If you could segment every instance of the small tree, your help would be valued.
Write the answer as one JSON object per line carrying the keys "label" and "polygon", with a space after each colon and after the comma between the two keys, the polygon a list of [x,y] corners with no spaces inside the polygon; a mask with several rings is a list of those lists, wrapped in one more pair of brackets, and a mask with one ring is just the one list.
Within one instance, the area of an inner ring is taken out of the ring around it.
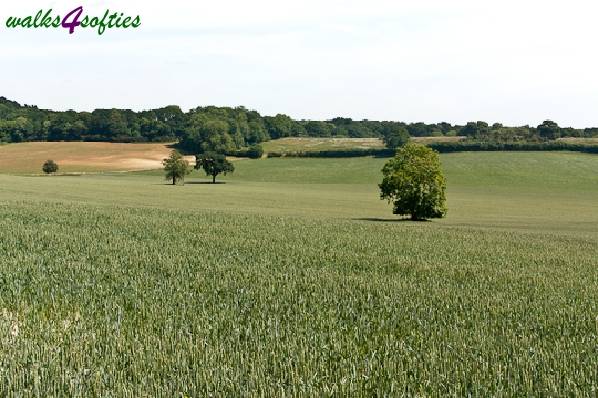
{"label": "small tree", "polygon": [[395,149],[404,146],[410,139],[409,133],[406,128],[402,126],[398,126],[391,129],[388,133],[384,135],[383,140],[386,146],[391,149]]}
{"label": "small tree", "polygon": [[216,183],[216,177],[223,172],[224,176],[225,174],[234,172],[234,166],[231,162],[226,159],[225,155],[212,152],[207,152],[203,154],[196,155],[196,164],[195,168],[198,170],[203,168],[207,176],[212,176],[212,183]]}
{"label": "small tree", "polygon": [[190,173],[189,165],[188,161],[177,151],[172,151],[171,155],[167,158],[163,160],[165,175],[165,180],[172,180],[172,185],[176,185],[177,181],[180,180],[184,181],[185,176]]}
{"label": "small tree", "polygon": [[381,190],[381,198],[393,203],[393,213],[404,216],[409,214],[412,220],[417,220],[433,218],[442,218],[446,214],[445,195],[445,181],[442,171],[439,156],[437,152],[423,145],[408,143],[396,152],[395,157],[387,162],[382,170],[384,178],[379,186]]}
{"label": "small tree", "polygon": [[42,169],[44,173],[49,174],[51,174],[56,172],[59,170],[59,166],[52,160],[47,160],[43,165]]}

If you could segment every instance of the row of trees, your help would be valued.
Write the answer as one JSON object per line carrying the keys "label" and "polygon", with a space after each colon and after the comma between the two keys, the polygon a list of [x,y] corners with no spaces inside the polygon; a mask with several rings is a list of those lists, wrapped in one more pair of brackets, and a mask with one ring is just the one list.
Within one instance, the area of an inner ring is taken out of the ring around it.
{"label": "row of trees", "polygon": [[[195,169],[199,170],[203,168],[206,175],[212,177],[212,183],[216,184],[216,177],[221,174],[227,175],[229,173],[233,173],[235,169],[234,164],[227,159],[225,155],[214,152],[207,152],[196,156],[196,162]],[[185,176],[191,172],[189,163],[179,151],[172,151],[171,155],[167,158],[163,160],[163,164],[165,173],[166,180],[172,181],[172,185],[176,185],[180,181],[184,181]]]}
{"label": "row of trees", "polygon": [[210,106],[194,108],[184,113],[179,106],[171,106],[138,112],[126,109],[98,109],[91,112],[58,112],[40,109],[35,106],[23,105],[0,96],[0,142],[52,141],[172,142],[177,141],[182,149],[194,153],[214,151],[218,153],[228,153],[272,139],[294,136],[327,137],[374,137],[384,139],[388,146],[394,148],[400,146],[408,136],[465,136],[473,140],[492,142],[534,142],[565,137],[585,137],[598,136],[598,128],[579,129],[562,128],[549,120],[538,126],[507,127],[497,123],[492,125],[481,121],[468,123],[464,126],[454,125],[445,122],[432,124],[361,120],[357,121],[347,118],[338,117],[327,121],[297,121],[286,115],[262,116],[256,111],[240,107],[235,108]]}

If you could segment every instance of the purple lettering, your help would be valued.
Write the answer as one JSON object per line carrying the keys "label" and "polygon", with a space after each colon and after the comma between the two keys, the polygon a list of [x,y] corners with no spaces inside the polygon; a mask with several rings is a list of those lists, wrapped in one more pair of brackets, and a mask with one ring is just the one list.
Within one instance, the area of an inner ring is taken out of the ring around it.
{"label": "purple lettering", "polygon": [[[83,7],[81,6],[76,8],[67,14],[64,18],[62,22],[62,27],[70,29],[69,30],[69,34],[73,34],[76,27],[80,25],[79,19],[83,11]],[[70,23],[68,20],[71,16],[75,16],[74,17]]]}

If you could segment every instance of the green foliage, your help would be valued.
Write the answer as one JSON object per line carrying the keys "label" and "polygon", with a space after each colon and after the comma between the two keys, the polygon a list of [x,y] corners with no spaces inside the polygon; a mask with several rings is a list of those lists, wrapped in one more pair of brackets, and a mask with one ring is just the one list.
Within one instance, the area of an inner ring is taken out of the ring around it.
{"label": "green foliage", "polygon": [[236,143],[228,132],[228,126],[225,121],[207,120],[197,126],[198,130],[197,131],[198,135],[197,140],[201,152],[211,152],[224,153],[235,148]]}
{"label": "green foliage", "polygon": [[187,160],[177,151],[172,151],[171,155],[167,158],[163,160],[164,169],[165,173],[165,179],[172,180],[172,185],[176,185],[176,183],[180,181],[184,181],[185,176],[190,173],[189,164]]}
{"label": "green foliage", "polygon": [[481,138],[485,136],[490,130],[490,129],[487,123],[482,121],[476,122],[469,122],[460,130],[460,134],[464,136],[476,138]]}
{"label": "green foliage", "polygon": [[332,133],[334,129],[334,125],[330,123],[326,122],[318,121],[310,121],[304,124],[307,135],[311,137],[328,137],[332,136]]}
{"label": "green foliage", "polygon": [[564,141],[542,142],[522,142],[506,143],[492,142],[488,143],[484,142],[479,142],[463,141],[461,142],[440,142],[427,144],[427,146],[441,153],[447,153],[467,151],[572,151],[590,153],[598,153],[598,145],[591,143],[573,143]]}
{"label": "green foliage", "polygon": [[408,130],[402,126],[397,126],[392,128],[384,135],[383,140],[387,148],[394,149],[404,146],[408,142],[410,138]]}
{"label": "green foliage", "polygon": [[387,162],[382,170],[384,178],[379,186],[381,191],[381,199],[385,199],[393,204],[393,214],[410,215],[412,220],[418,220],[432,218],[442,218],[446,215],[445,182],[438,153],[422,145],[416,144],[407,144],[397,151],[395,157]]}
{"label": "green foliage", "polygon": [[264,151],[262,146],[257,144],[251,146],[247,148],[243,148],[238,150],[230,151],[226,155],[237,157],[255,159],[259,159],[264,155]]}
{"label": "green foliage", "polygon": [[264,153],[263,147],[260,145],[253,145],[248,148],[248,149],[246,153],[248,158],[255,159],[261,159]]}
{"label": "green foliage", "polygon": [[273,117],[261,116],[258,112],[241,106],[236,108],[208,106],[195,108],[185,113],[176,105],[139,112],[128,109],[97,109],[92,112],[56,112],[14,102],[0,96],[0,142],[57,141],[160,142],[178,142],[179,147],[191,153],[214,151],[220,153],[227,153],[270,140],[287,137],[305,137],[386,138],[388,145],[393,148],[400,146],[405,140],[404,129],[412,137],[466,136],[471,140],[486,144],[500,143],[539,142],[565,137],[598,137],[598,128],[577,129],[560,127],[553,122],[547,121],[535,129],[528,126],[508,127],[496,122],[491,126],[482,121],[466,123],[465,127],[444,122],[427,124],[422,122],[412,123],[362,120],[358,121],[337,116],[329,121],[297,121],[282,113]]}
{"label": "green foliage", "polygon": [[362,149],[356,148],[354,149],[346,149],[324,150],[316,151],[312,150],[308,151],[296,151],[281,153],[273,152],[269,152],[269,157],[279,157],[283,156],[288,157],[315,158],[339,158],[362,157],[371,156],[388,157],[393,155],[395,151],[393,149],[367,148]]}
{"label": "green foliage", "polygon": [[559,138],[561,135],[561,129],[558,124],[552,121],[547,120],[537,127],[537,129],[539,136],[545,139],[552,140]]}
{"label": "green foliage", "polygon": [[288,115],[278,114],[273,117],[264,117],[265,125],[266,123],[268,133],[271,139],[275,139],[293,136],[301,136],[306,134],[305,128],[299,123],[290,118]]}
{"label": "green foliage", "polygon": [[225,175],[229,173],[233,173],[235,169],[234,165],[229,161],[225,158],[227,157],[223,154],[219,154],[214,152],[207,152],[203,154],[196,155],[196,164],[195,168],[198,170],[203,168],[207,176],[212,176],[212,182],[215,183],[216,181],[216,177],[221,173]]}
{"label": "green foliage", "polygon": [[59,170],[59,166],[52,160],[48,160],[43,164],[42,168],[43,172],[47,174],[51,174],[56,172]]}
{"label": "green foliage", "polygon": [[89,134],[109,140],[114,137],[123,137],[128,136],[130,132],[128,128],[127,121],[124,112],[117,109],[96,109],[91,113],[90,128]]}

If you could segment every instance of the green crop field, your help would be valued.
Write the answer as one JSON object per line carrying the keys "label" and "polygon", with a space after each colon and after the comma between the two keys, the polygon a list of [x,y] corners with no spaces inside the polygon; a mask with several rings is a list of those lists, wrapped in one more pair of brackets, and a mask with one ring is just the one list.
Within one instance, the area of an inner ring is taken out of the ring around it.
{"label": "green crop field", "polygon": [[598,156],[565,152],[477,153],[441,155],[447,181],[448,218],[431,222],[396,221],[389,205],[379,200],[377,188],[384,159],[262,159],[235,162],[236,174],[220,179],[227,184],[206,184],[206,178],[194,171],[184,186],[169,186],[157,171],[72,177],[0,175],[0,396],[479,396],[595,396],[598,388]]}

